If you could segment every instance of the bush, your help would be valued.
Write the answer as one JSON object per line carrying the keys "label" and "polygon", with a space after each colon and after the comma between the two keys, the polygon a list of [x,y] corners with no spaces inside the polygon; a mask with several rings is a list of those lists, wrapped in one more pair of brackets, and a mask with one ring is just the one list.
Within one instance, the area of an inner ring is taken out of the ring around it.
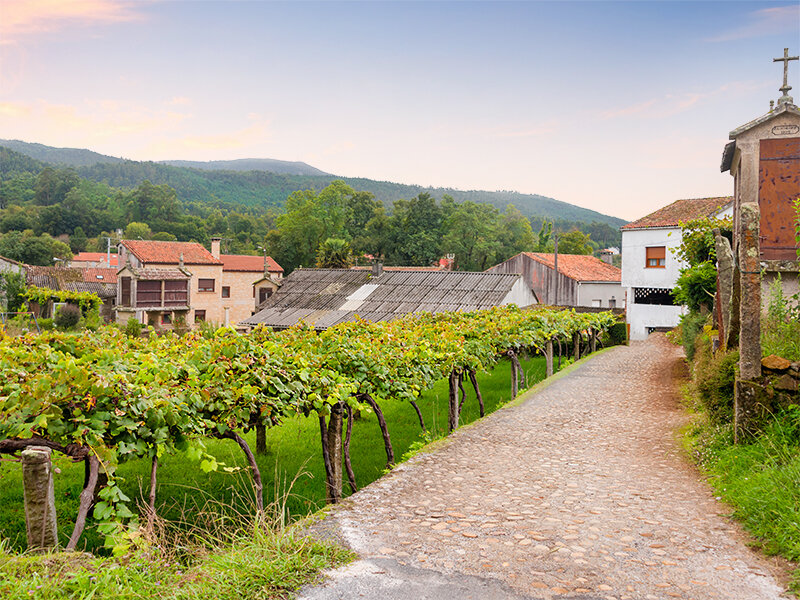
{"label": "bush", "polygon": [[687,360],[691,363],[694,359],[697,339],[700,335],[709,316],[691,311],[680,318],[680,323],[677,329],[676,341],[682,344],[684,348]]}
{"label": "bush", "polygon": [[769,297],[769,301],[766,314],[762,320],[762,351],[763,355],[775,354],[788,360],[795,361],[800,360],[800,308],[797,295],[787,299],[783,293],[780,276],[771,286]]}
{"label": "bush", "polygon": [[41,331],[46,331],[54,329],[55,325],[53,319],[43,318],[37,320],[37,322]]}
{"label": "bush", "polygon": [[603,344],[605,346],[622,345],[627,344],[627,324],[624,322],[617,322],[608,328]]}
{"label": "bush", "polygon": [[54,321],[55,326],[63,330],[72,330],[76,328],[81,319],[81,310],[76,306],[72,304],[66,304],[59,309],[55,316]]}
{"label": "bush", "polygon": [[142,330],[142,325],[140,321],[134,317],[130,317],[127,322],[125,328],[125,333],[130,337],[140,337]]}
{"label": "bush", "polygon": [[727,352],[719,351],[712,356],[710,342],[706,336],[698,336],[695,348],[695,359],[693,371],[693,384],[696,397],[705,409],[712,424],[718,425],[731,422],[733,418],[734,385],[739,356],[738,350],[732,350]]}

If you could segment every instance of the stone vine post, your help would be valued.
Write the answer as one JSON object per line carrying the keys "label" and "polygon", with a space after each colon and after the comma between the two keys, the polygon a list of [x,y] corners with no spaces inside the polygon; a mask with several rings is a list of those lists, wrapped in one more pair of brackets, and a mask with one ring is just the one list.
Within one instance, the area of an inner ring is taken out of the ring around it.
{"label": "stone vine post", "polygon": [[739,244],[738,251],[740,275],[740,286],[739,377],[736,382],[734,408],[734,430],[735,442],[739,443],[747,436],[753,422],[758,417],[756,388],[751,381],[761,376],[761,288],[759,238],[760,230],[759,225],[760,217],[759,206],[755,203],[746,202],[741,204],[739,220]]}
{"label": "stone vine post", "polygon": [[336,503],[341,499],[343,476],[342,462],[343,462],[342,440],[343,420],[343,407],[341,402],[331,405],[331,414],[329,420],[327,431],[327,444],[329,457],[331,465],[331,477],[328,499],[332,503]]}
{"label": "stone vine post", "polygon": [[54,491],[54,482],[50,448],[39,446],[31,446],[21,452],[22,463],[24,500],[28,549],[43,551],[55,548],[58,544]]}
{"label": "stone vine post", "polygon": [[722,236],[719,229],[715,227],[713,231],[715,238],[715,242],[718,270],[719,294],[719,309],[721,320],[721,330],[720,343],[723,349],[727,348],[730,340],[736,338],[731,338],[732,330],[732,307],[734,280],[734,266],[733,253],[728,239]]}
{"label": "stone vine post", "polygon": [[554,371],[553,364],[554,354],[553,343],[552,339],[548,339],[546,345],[545,355],[546,359],[546,376],[548,377],[552,376]]}

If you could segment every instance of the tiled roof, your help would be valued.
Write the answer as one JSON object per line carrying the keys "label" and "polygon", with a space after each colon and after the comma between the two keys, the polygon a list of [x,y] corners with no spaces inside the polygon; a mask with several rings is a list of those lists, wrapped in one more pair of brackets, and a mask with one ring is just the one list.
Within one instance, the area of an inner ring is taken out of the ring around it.
{"label": "tiled roof", "polygon": [[129,266],[124,268],[128,270],[138,279],[143,280],[157,280],[161,281],[166,280],[184,280],[189,279],[192,277],[184,271],[179,269],[149,268],[134,268]]}
{"label": "tiled roof", "polygon": [[179,265],[181,254],[185,265],[219,265],[223,264],[221,260],[214,257],[205,247],[198,243],[189,242],[156,241],[144,240],[125,240],[121,242],[142,264],[170,264]]}
{"label": "tiled roof", "polygon": [[[223,263],[223,271],[233,271],[263,273],[264,269],[264,256],[240,255],[232,255],[222,254],[220,257]],[[267,255],[267,268],[269,272],[283,272],[283,268],[273,259]]]}
{"label": "tiled roof", "polygon": [[[591,255],[558,254],[558,270],[561,274],[574,280],[583,282],[594,281],[621,282],[621,272],[619,268],[605,262]],[[554,254],[524,252],[523,254],[540,263],[550,268],[554,268]]]}
{"label": "tiled roof", "polygon": [[733,196],[678,200],[636,221],[627,224],[621,227],[622,230],[664,227],[677,227],[682,222],[711,215],[719,208],[724,206],[733,201]]}
{"label": "tiled roof", "polygon": [[117,269],[97,268],[89,268],[85,269],[79,268],[32,266],[28,265],[25,267],[27,284],[56,290],[85,291],[96,293],[102,298],[108,298],[116,295]]}
{"label": "tiled roof", "polygon": [[[107,253],[97,252],[80,252],[72,258],[71,262],[105,262],[108,257]],[[118,266],[118,254],[110,254],[110,266],[113,267]],[[80,266],[79,264],[74,266]]]}
{"label": "tiled roof", "polygon": [[[430,272],[445,271],[444,267],[436,266],[421,267],[405,266],[382,266],[383,271],[404,271],[408,272],[412,271],[417,272]],[[371,270],[372,266],[354,266],[350,269],[359,270]]]}
{"label": "tiled roof", "polygon": [[404,271],[386,272],[374,278],[370,271],[350,269],[297,269],[283,280],[282,285],[265,304],[265,308],[240,324],[249,325],[262,324],[277,328],[289,327],[303,320],[320,330],[359,317],[371,321],[392,320],[406,314],[417,312],[473,311],[500,305],[522,275],[514,274],[432,271]]}

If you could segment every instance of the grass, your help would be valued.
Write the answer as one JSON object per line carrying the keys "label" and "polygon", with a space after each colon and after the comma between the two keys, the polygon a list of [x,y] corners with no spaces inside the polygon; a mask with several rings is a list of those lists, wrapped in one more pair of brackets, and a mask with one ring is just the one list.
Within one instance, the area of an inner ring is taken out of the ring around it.
{"label": "grass", "polygon": [[[228,473],[223,470],[206,474],[181,454],[164,456],[159,460],[157,514],[166,520],[190,527],[202,520],[209,521],[209,515],[221,522],[238,519],[238,515],[252,511],[252,489],[245,461],[237,445],[231,441],[209,440],[206,448],[226,465],[241,467],[240,472]],[[264,481],[264,502],[279,501],[282,508],[278,519],[283,522],[307,515],[325,504],[325,484],[317,417],[296,416],[267,432],[267,455],[257,457]],[[351,446],[351,457],[358,485],[362,487],[380,477],[387,463],[375,414],[365,413],[354,422]],[[15,462],[3,461],[0,465],[0,537],[5,538],[9,549],[20,550],[25,547],[25,531],[20,468]],[[70,534],[83,480],[83,466],[57,457],[55,462],[61,473],[56,476],[55,490],[60,540],[65,543]],[[386,401],[382,406],[397,457],[418,449],[423,438],[415,412],[409,404],[401,401]],[[447,380],[438,383],[421,397],[418,402],[429,431],[427,439],[434,439],[447,433]],[[510,400],[510,365],[502,360],[493,371],[478,376],[488,414]],[[123,480],[122,489],[132,498],[146,498],[148,493],[150,461],[138,460],[122,464],[118,471]],[[522,361],[530,386],[545,378],[545,363],[541,356]],[[477,402],[469,382],[465,381],[467,397],[463,407],[461,424],[473,421],[479,417]],[[86,549],[93,551],[102,546],[102,540],[90,522],[83,539]],[[251,447],[255,448],[255,434],[251,432],[245,436]]]}

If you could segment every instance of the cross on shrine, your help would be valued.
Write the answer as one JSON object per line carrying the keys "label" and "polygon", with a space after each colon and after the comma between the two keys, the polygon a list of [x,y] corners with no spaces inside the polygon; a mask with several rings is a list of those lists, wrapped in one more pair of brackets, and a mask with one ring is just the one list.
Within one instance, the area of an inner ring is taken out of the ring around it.
{"label": "cross on shrine", "polygon": [[784,56],[781,58],[774,58],[773,62],[784,62],[783,82],[783,86],[779,89],[784,93],[778,101],[779,105],[787,102],[792,103],[793,99],[788,95],[788,91],[792,89],[788,84],[788,67],[789,61],[796,60],[800,60],[800,56],[788,57],[788,48],[784,48]]}

